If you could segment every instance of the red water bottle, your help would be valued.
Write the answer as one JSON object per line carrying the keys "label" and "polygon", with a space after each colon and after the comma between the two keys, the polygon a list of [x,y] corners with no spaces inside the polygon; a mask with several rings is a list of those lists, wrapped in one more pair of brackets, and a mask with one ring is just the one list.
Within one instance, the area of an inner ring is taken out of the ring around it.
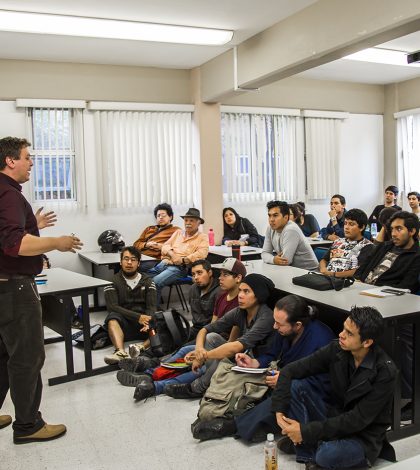
{"label": "red water bottle", "polygon": [[212,228],[210,228],[208,232],[209,244],[209,246],[214,246],[215,244],[215,236],[214,232]]}

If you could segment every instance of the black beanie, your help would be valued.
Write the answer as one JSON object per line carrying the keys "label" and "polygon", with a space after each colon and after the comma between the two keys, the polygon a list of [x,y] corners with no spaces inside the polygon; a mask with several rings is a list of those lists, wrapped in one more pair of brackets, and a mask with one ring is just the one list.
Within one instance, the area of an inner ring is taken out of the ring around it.
{"label": "black beanie", "polygon": [[246,276],[242,281],[242,282],[247,284],[253,291],[260,305],[265,303],[273,292],[275,287],[274,283],[267,277],[260,274],[253,273]]}

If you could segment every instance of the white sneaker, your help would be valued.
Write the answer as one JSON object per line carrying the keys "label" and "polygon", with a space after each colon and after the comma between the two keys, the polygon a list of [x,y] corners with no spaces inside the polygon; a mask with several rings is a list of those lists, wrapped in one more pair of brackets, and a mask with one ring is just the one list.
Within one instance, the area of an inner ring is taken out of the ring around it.
{"label": "white sneaker", "polygon": [[135,358],[139,356],[144,350],[143,343],[134,343],[129,345],[129,355],[131,358]]}
{"label": "white sneaker", "polygon": [[128,358],[129,357],[127,353],[123,350],[119,349],[115,349],[114,353],[110,355],[108,355],[104,357],[104,362],[109,365],[116,364],[122,359]]}

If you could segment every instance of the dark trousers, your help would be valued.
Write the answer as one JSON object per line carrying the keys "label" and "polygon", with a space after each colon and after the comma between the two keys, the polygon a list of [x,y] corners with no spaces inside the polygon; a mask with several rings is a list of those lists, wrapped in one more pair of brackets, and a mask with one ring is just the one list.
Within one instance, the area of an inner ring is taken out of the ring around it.
{"label": "dark trousers", "polygon": [[[301,463],[312,461],[323,468],[330,470],[336,470],[346,468],[359,467],[363,467],[367,466],[364,449],[359,441],[350,437],[341,439],[326,441],[321,441],[316,445],[311,446],[304,443],[295,447],[296,453],[296,460]],[[301,423],[305,424],[311,421],[324,421],[329,414],[329,406],[325,401],[319,392],[317,392],[308,380],[293,380],[291,386],[291,399],[290,404],[289,417]]]}
{"label": "dark trousers", "polygon": [[39,411],[42,392],[42,382],[40,372],[44,362],[45,356],[43,339],[42,312],[37,288],[33,279],[25,278],[6,281],[0,281],[0,303],[1,307],[0,320],[0,407],[2,406],[9,389],[15,409],[15,420],[13,424],[14,434],[18,436],[30,435],[40,429],[45,424]]}
{"label": "dark trousers", "polygon": [[236,435],[244,440],[252,442],[261,440],[260,436],[264,434],[271,433],[277,434],[281,431],[277,423],[275,415],[271,410],[272,406],[271,395],[253,408],[241,415],[235,418],[235,422],[237,429]]}

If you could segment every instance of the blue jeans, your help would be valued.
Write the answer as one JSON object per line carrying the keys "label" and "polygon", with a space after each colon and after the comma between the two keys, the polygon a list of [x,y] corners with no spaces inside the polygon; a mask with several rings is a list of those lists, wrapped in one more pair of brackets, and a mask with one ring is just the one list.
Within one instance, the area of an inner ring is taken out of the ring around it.
{"label": "blue jeans", "polygon": [[[307,444],[303,444],[295,447],[296,451],[296,460],[302,463],[313,461],[318,465],[324,468],[332,470],[343,468],[360,467],[367,465],[364,449],[358,440],[350,438],[328,441],[324,441],[312,446]],[[311,421],[324,421],[328,416],[328,405],[307,381],[303,380],[293,380],[291,387],[291,397],[289,414],[291,418],[303,423],[307,423]]]}
{"label": "blue jeans", "polygon": [[165,262],[161,261],[154,267],[148,271],[147,275],[152,278],[156,286],[157,292],[157,297],[158,305],[160,304],[161,296],[161,291],[163,287],[171,285],[176,280],[184,277],[188,275],[187,269],[183,266],[179,266],[167,264]]}
{"label": "blue jeans", "polygon": [[[156,395],[162,394],[165,386],[172,384],[184,384],[191,383],[205,372],[205,366],[199,369],[197,373],[191,371],[183,373],[175,377],[154,382]],[[178,350],[178,351],[169,358],[164,361],[167,362],[172,362],[177,359],[185,357],[191,351],[195,350],[195,345],[186,345]],[[150,369],[145,372],[152,374],[155,369]]]}

